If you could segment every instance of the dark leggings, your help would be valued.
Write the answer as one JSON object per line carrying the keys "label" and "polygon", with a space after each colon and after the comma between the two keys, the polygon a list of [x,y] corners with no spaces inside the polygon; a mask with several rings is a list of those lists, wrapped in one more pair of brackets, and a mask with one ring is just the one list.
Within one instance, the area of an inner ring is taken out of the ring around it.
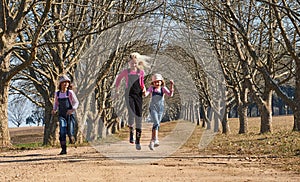
{"label": "dark leggings", "polygon": [[142,102],[143,100],[142,95],[128,95],[127,99],[126,100],[128,112],[128,123],[130,127],[133,127],[135,121],[136,126],[135,128],[141,129],[142,127]]}

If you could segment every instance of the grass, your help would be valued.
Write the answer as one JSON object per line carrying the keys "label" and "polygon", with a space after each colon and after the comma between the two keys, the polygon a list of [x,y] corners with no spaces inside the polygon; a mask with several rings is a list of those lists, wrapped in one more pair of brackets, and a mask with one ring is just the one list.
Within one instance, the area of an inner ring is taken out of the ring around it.
{"label": "grass", "polygon": [[255,158],[263,161],[263,163],[285,170],[292,171],[300,174],[300,132],[292,132],[293,124],[293,116],[281,116],[279,117],[274,117],[272,122],[273,130],[271,133],[261,134],[259,132],[260,122],[260,118],[249,118],[248,128],[249,132],[246,134],[238,134],[239,126],[238,118],[233,118],[229,119],[229,123],[231,131],[230,134],[217,133],[210,144],[204,149],[199,150],[198,146],[201,136],[204,130],[201,126],[197,126],[186,144],[182,146],[183,151],[188,152],[196,152],[201,155],[207,154],[212,155],[233,155],[248,158]]}
{"label": "grass", "polygon": [[[299,153],[300,145],[300,132],[293,132],[292,129],[293,125],[293,118],[289,116],[285,117],[274,117],[273,122],[273,133],[259,134],[260,118],[249,118],[249,134],[238,134],[238,124],[239,124],[237,119],[231,119],[229,124],[231,128],[231,133],[227,135],[221,134],[219,133],[211,144],[210,149],[214,151],[222,152],[222,154],[236,154],[259,155],[265,155],[277,157],[300,157]],[[218,150],[218,148],[222,148],[222,150]]]}
{"label": "grass", "polygon": [[19,150],[30,150],[39,148],[43,147],[42,142],[34,142],[32,143],[15,144],[14,146],[14,149]]}

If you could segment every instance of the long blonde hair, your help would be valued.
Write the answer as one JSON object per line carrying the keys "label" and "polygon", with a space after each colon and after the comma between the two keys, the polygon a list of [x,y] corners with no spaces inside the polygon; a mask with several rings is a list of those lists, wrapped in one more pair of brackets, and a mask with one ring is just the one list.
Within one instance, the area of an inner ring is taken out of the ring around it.
{"label": "long blonde hair", "polygon": [[147,61],[151,59],[151,57],[144,55],[142,55],[137,52],[132,52],[134,53],[131,53],[129,57],[131,58],[129,59],[137,59],[138,64],[138,68],[142,70],[144,70],[144,68],[150,68],[150,66],[148,62]]}

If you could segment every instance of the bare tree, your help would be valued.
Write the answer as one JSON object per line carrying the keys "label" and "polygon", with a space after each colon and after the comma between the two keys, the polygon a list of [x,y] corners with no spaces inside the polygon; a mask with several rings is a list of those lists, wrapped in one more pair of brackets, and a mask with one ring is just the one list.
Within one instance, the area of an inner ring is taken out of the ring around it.
{"label": "bare tree", "polygon": [[[274,12],[274,16],[277,22],[277,25],[280,32],[280,38],[281,42],[288,54],[289,59],[288,64],[284,65],[287,70],[287,75],[294,75],[295,96],[292,98],[288,97],[287,93],[284,93],[278,84],[290,79],[291,78],[287,76],[283,79],[269,77],[266,73],[265,75],[269,80],[278,95],[292,108],[294,115],[294,122],[293,131],[300,131],[300,109],[298,106],[300,99],[300,53],[299,47],[300,35],[299,22],[299,11],[300,5],[299,1],[289,1],[283,0],[281,1],[260,1],[267,4],[271,7]],[[265,71],[263,68],[262,72],[265,73]]]}
{"label": "bare tree", "polygon": [[44,109],[40,107],[37,107],[33,109],[32,112],[31,116],[30,116],[37,125],[38,126],[42,126],[44,123],[44,115],[45,117]]}
{"label": "bare tree", "polygon": [[[287,71],[292,66],[286,61],[287,53],[282,46],[282,41],[287,39],[276,39],[280,36],[278,27],[278,22],[282,21],[282,17],[277,18],[276,11],[270,7],[278,8],[282,6],[276,6],[268,1],[260,1],[264,4],[254,1],[239,2],[223,1],[190,1],[183,3],[178,2],[178,6],[182,9],[178,15],[174,18],[178,18],[194,29],[198,29],[203,30],[207,40],[214,48],[222,67],[228,85],[236,96],[236,101],[239,108],[240,118],[247,118],[247,108],[249,104],[248,97],[249,93],[253,101],[258,105],[261,116],[261,133],[272,131],[272,116],[271,103],[272,93],[274,86],[273,78],[279,81],[275,84],[279,89],[280,84],[286,83],[292,73]],[[240,133],[246,132],[246,122],[240,122]],[[293,8],[297,8],[297,3],[289,3]],[[291,9],[284,6],[279,12]],[[295,17],[294,11],[290,11],[291,15]],[[197,17],[202,17],[202,19],[196,18]],[[282,5],[286,1],[282,1]],[[261,9],[262,5],[265,8]]]}
{"label": "bare tree", "polygon": [[[42,40],[43,46],[39,47],[38,57],[28,69],[24,71],[20,77],[24,77],[26,80],[30,80],[36,91],[33,96],[39,95],[42,101],[37,103],[36,99],[25,93],[30,93],[32,89],[29,86],[27,91],[21,91],[19,92],[26,95],[39,106],[45,107],[45,121],[44,144],[50,144],[54,145],[58,142],[57,119],[55,116],[50,123],[53,99],[57,83],[58,77],[63,74],[68,74],[72,77],[80,56],[92,45],[98,35],[117,25],[142,16],[154,10],[160,6],[161,2],[143,1],[145,2],[133,1],[128,2],[106,1],[81,1],[78,3],[55,3],[48,14],[50,18],[47,25],[43,27],[44,32]],[[29,53],[25,53],[19,57],[26,60]],[[28,32],[34,32],[34,25],[33,29]]]}
{"label": "bare tree", "polygon": [[[1,1],[0,8],[0,23],[1,21],[0,28],[0,78],[0,126],[0,139],[1,141],[0,146],[6,147],[11,145],[10,141],[10,137],[8,129],[8,117],[7,113],[8,103],[8,92],[11,79],[18,73],[22,70],[30,65],[36,57],[37,49],[39,45],[39,40],[41,36],[42,27],[43,27],[48,17],[47,16],[49,12],[52,2],[51,0],[39,1],[30,1],[23,0],[19,1]],[[26,20],[33,17],[36,19],[36,26],[34,31],[31,37],[27,36],[26,32],[28,27]],[[15,61],[14,59],[14,64],[11,64],[13,56],[17,56],[22,50],[26,50],[30,53],[28,59],[21,61]],[[24,39],[19,39],[18,37],[22,37]]]}
{"label": "bare tree", "polygon": [[24,99],[13,99],[13,100],[9,102],[8,113],[8,118],[9,122],[10,122],[15,125],[15,126],[20,127],[21,124],[25,122],[27,117],[30,113],[28,109],[28,108],[30,104],[23,98]]}

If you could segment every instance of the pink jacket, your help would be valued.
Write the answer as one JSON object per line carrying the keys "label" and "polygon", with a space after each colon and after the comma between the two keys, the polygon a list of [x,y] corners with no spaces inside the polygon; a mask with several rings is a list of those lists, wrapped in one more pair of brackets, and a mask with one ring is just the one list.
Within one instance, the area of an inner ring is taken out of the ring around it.
{"label": "pink jacket", "polygon": [[[123,70],[121,73],[120,73],[116,79],[116,88],[119,89],[120,83],[123,78],[125,78],[126,88],[128,87],[128,69]],[[139,72],[137,71],[130,71],[130,74],[140,74],[139,79],[140,85],[142,90],[145,87],[144,82],[144,72],[143,70],[139,70]]]}

